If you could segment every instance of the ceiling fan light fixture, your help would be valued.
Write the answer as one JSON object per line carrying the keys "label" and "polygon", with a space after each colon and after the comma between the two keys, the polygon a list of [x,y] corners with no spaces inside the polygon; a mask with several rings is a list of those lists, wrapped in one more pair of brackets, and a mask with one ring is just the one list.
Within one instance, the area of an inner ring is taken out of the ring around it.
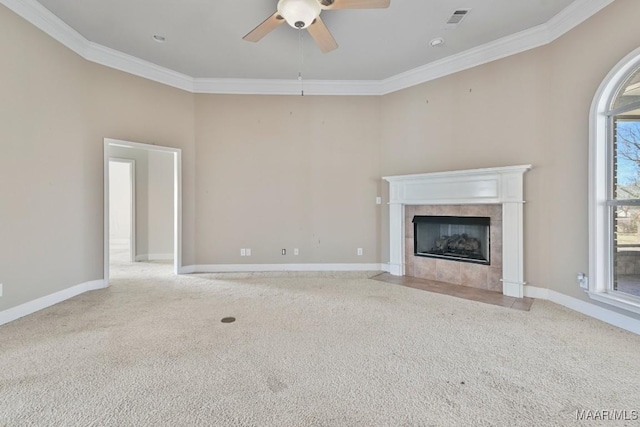
{"label": "ceiling fan light fixture", "polygon": [[321,10],[320,3],[316,0],[279,0],[277,7],[278,13],[283,17],[290,26],[300,29],[306,28],[313,23],[320,14]]}

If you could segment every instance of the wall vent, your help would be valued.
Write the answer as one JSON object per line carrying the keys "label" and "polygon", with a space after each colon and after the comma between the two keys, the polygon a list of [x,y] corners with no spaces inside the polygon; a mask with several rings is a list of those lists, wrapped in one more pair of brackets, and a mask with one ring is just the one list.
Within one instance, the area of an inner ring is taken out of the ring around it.
{"label": "wall vent", "polygon": [[448,20],[445,26],[447,28],[456,28],[468,14],[471,10],[472,9],[458,9],[453,12],[453,13]]}

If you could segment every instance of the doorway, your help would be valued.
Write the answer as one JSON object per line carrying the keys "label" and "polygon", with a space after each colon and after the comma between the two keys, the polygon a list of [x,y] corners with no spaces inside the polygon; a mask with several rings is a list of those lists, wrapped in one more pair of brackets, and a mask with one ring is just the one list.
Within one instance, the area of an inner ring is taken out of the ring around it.
{"label": "doorway", "polygon": [[112,139],[104,139],[104,277],[108,284],[111,261],[118,263],[143,262],[172,262],[174,273],[179,275],[181,267],[181,149]]}
{"label": "doorway", "polygon": [[110,157],[109,162],[109,253],[111,263],[135,262],[135,248],[136,234],[135,227],[136,221],[135,204],[135,160]]}

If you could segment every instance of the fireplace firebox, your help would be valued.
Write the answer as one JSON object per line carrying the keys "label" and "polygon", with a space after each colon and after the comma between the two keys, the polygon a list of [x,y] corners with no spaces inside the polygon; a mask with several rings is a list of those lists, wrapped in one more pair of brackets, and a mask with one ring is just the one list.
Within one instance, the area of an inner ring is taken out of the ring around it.
{"label": "fireplace firebox", "polygon": [[486,265],[490,265],[490,217],[436,216],[414,216],[413,220],[414,228],[414,255],[418,256],[453,260]]}

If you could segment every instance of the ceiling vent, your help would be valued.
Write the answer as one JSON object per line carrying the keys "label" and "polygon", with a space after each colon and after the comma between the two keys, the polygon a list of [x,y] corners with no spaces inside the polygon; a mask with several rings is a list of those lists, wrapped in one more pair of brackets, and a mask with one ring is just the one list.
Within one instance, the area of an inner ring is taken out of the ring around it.
{"label": "ceiling vent", "polygon": [[456,28],[468,14],[471,10],[472,9],[456,9],[450,17],[445,25],[445,28],[449,29]]}

